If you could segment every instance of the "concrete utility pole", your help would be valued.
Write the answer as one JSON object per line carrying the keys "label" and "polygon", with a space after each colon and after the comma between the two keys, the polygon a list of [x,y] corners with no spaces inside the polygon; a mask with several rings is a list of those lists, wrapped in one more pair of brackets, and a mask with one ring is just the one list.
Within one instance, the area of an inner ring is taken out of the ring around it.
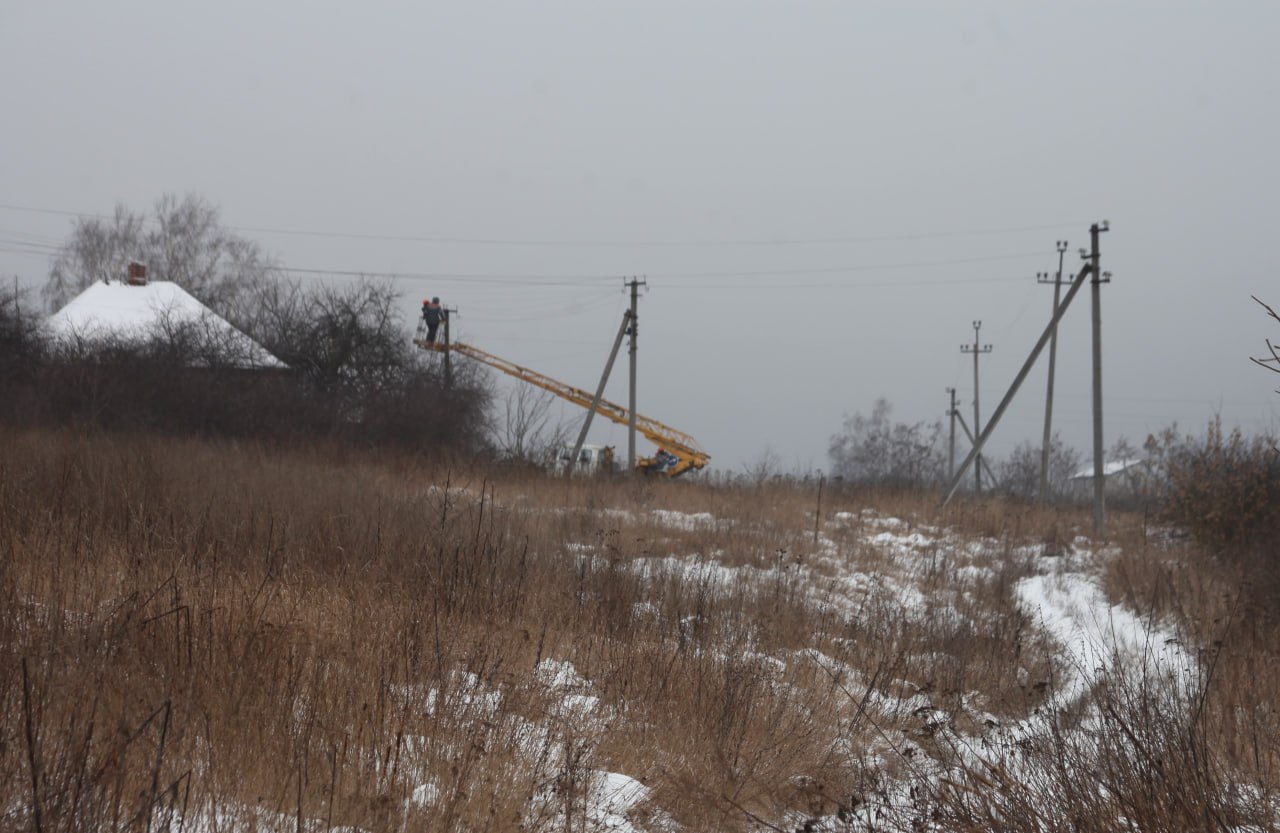
{"label": "concrete utility pole", "polygon": [[1110,274],[1100,271],[1099,235],[1109,230],[1109,223],[1105,219],[1101,224],[1095,223],[1090,228],[1091,250],[1087,257],[1092,270],[1092,353],[1093,375],[1093,435],[1094,473],[1094,532],[1100,535],[1105,532],[1105,483],[1103,449],[1103,407],[1101,325],[1101,285],[1110,281]]}
{"label": "concrete utility pole", "polygon": [[[1057,327],[1052,329],[1049,351],[1047,388],[1038,498],[1041,503],[1046,503],[1049,498],[1049,474],[1054,384],[1056,357]],[[1047,273],[1037,273],[1038,283],[1053,283],[1054,287],[1053,306],[1051,314],[1056,313],[1060,298],[1064,254],[1068,245],[1067,241],[1061,240],[1055,242],[1059,258],[1058,269],[1051,282]]]}
{"label": "concrete utility pole", "polygon": [[638,290],[641,285],[647,286],[647,280],[633,278],[623,284],[630,287],[630,324],[629,328],[630,338],[629,343],[630,365],[628,439],[628,469],[630,473],[636,473],[636,452],[635,447],[636,421],[637,357],[638,305]]}
{"label": "concrete utility pole", "polygon": [[950,406],[948,412],[950,420],[949,458],[948,481],[954,479],[955,457],[955,448],[956,432],[955,428],[956,418],[958,415],[956,397],[956,389],[949,386],[946,390],[950,396]]}
{"label": "concrete utility pole", "polygon": [[[972,353],[974,358],[974,390],[973,399],[974,425],[973,429],[974,433],[980,435],[981,431],[979,404],[979,354],[992,352],[991,344],[979,345],[979,333],[982,323],[979,319],[972,323],[975,331],[975,340],[973,345],[961,345],[961,351],[965,353]],[[981,472],[982,468],[980,463],[974,468],[975,476],[975,487],[977,492],[981,494],[982,488]]]}
{"label": "concrete utility pole", "polygon": [[442,307],[444,358],[444,380],[446,389],[451,390],[453,382],[450,343],[450,324],[452,317],[459,312],[456,307]]}

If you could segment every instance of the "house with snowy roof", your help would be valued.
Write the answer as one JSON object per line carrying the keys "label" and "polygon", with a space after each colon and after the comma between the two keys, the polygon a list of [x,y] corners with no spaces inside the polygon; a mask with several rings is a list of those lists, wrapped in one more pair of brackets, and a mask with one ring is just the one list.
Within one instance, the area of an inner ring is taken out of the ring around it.
{"label": "house with snowy roof", "polygon": [[[1104,492],[1108,500],[1121,500],[1138,499],[1148,494],[1153,484],[1152,467],[1147,460],[1140,458],[1127,458],[1115,460],[1104,461],[1103,470]],[[1068,479],[1066,491],[1068,496],[1078,500],[1087,500],[1093,497],[1095,470],[1091,460]]]}
{"label": "house with snowy roof", "polygon": [[148,281],[145,276],[145,268],[131,263],[128,280],[94,282],[47,320],[48,331],[54,343],[90,349],[106,344],[140,346],[160,341],[181,342],[192,347],[188,363],[192,366],[215,366],[259,370],[286,369],[286,365],[260,344],[215,313],[177,284],[167,281]]}

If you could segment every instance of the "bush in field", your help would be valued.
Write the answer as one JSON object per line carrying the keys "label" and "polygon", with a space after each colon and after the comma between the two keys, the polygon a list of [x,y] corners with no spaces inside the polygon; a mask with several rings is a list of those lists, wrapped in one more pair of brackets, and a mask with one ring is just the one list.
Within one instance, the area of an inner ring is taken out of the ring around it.
{"label": "bush in field", "polygon": [[1273,438],[1262,436],[1247,437],[1238,428],[1226,432],[1218,419],[1209,425],[1205,438],[1180,437],[1173,428],[1147,440],[1147,452],[1160,462],[1165,477],[1163,507],[1168,518],[1189,531],[1204,544],[1220,550],[1252,545],[1280,531],[1280,458]]}

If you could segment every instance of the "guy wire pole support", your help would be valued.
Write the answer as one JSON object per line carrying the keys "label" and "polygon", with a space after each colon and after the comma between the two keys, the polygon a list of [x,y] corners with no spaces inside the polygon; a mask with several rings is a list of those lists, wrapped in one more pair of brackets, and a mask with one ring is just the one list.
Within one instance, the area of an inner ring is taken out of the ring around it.
{"label": "guy wire pole support", "polygon": [[1103,448],[1103,407],[1101,325],[1101,285],[1110,280],[1110,274],[1100,272],[1100,258],[1099,239],[1100,233],[1109,231],[1109,222],[1105,220],[1090,227],[1091,250],[1087,258],[1092,272],[1092,352],[1093,376],[1094,525],[1095,535],[1105,533],[1105,490]]}
{"label": "guy wire pole support", "polygon": [[624,282],[624,286],[630,286],[630,339],[629,343],[630,365],[629,395],[628,444],[628,471],[633,474],[636,472],[636,454],[635,450],[636,416],[637,366],[638,288],[642,285],[647,286],[647,280],[633,278]]}
{"label": "guy wire pole support", "polygon": [[[979,411],[979,355],[983,353],[990,353],[993,347],[989,344],[979,345],[979,333],[982,323],[979,319],[972,323],[975,331],[975,340],[972,346],[966,345],[961,345],[961,351],[965,353],[972,353],[974,357],[974,398],[973,402],[974,418],[974,426],[973,430],[975,434],[981,434],[981,427]],[[975,467],[975,488],[978,493],[982,492],[981,465]]]}
{"label": "guy wire pole support", "polygon": [[[976,438],[969,428],[965,421],[962,413],[957,409],[955,413],[956,421],[960,424],[965,436],[971,445],[976,442]],[[985,471],[991,485],[998,485],[999,482],[995,474],[991,469],[985,457],[979,456],[977,461]]]}
{"label": "guy wire pole support", "polygon": [[633,314],[630,310],[626,310],[597,389],[574,447],[573,454],[566,467],[566,476],[571,475],[577,462],[594,416],[598,409],[617,354],[624,336],[628,331]]}
{"label": "guy wire pole support", "polygon": [[[1051,335],[1049,351],[1047,388],[1038,499],[1042,504],[1049,500],[1049,474],[1054,384],[1056,358],[1057,328],[1055,327]],[[1059,302],[1063,268],[1063,258],[1068,245],[1067,240],[1060,240],[1055,242],[1059,258],[1058,269],[1051,282],[1047,273],[1037,273],[1037,282],[1042,283],[1052,283],[1054,287],[1053,306],[1052,310],[1056,312]]]}

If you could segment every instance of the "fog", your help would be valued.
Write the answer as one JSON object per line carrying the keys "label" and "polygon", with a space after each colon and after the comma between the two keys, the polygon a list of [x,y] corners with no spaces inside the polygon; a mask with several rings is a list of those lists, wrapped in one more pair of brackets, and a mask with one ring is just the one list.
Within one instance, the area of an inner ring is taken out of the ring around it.
{"label": "fog", "polygon": [[[1172,423],[1196,433],[1216,415],[1253,433],[1276,427],[1279,378],[1250,362],[1280,330],[1250,295],[1280,305],[1280,287],[1268,276],[1272,234],[1279,221],[1275,44],[1280,7],[1255,2],[1122,4],[647,2],[302,3],[11,2],[0,8],[0,277],[38,288],[76,214],[108,214],[118,201],[143,212],[163,193],[197,193],[219,207],[224,220],[307,281],[347,281],[353,271],[386,278],[402,289],[407,323],[428,294],[457,309],[455,337],[576,386],[595,387],[627,302],[624,279],[644,279],[639,305],[639,411],[696,436],[718,469],[739,470],[770,455],[785,470],[825,468],[828,442],[845,417],[885,397],[903,422],[943,419],[951,386],[971,419],[973,321],[982,320],[981,399],[986,420],[1049,319],[1053,292],[1035,274],[1058,270],[1055,240],[1069,240],[1065,271],[1076,272],[1091,222],[1111,222],[1101,241],[1102,267],[1114,276],[1102,289],[1105,441],[1142,438]],[[1067,442],[1087,452],[1091,445],[1089,292],[1079,296],[1062,323],[1054,422]],[[1042,433],[1045,384],[1043,359],[991,440],[997,455]],[[626,403],[625,360],[618,363],[607,396]],[[592,439],[625,447],[625,432],[597,423]]]}

